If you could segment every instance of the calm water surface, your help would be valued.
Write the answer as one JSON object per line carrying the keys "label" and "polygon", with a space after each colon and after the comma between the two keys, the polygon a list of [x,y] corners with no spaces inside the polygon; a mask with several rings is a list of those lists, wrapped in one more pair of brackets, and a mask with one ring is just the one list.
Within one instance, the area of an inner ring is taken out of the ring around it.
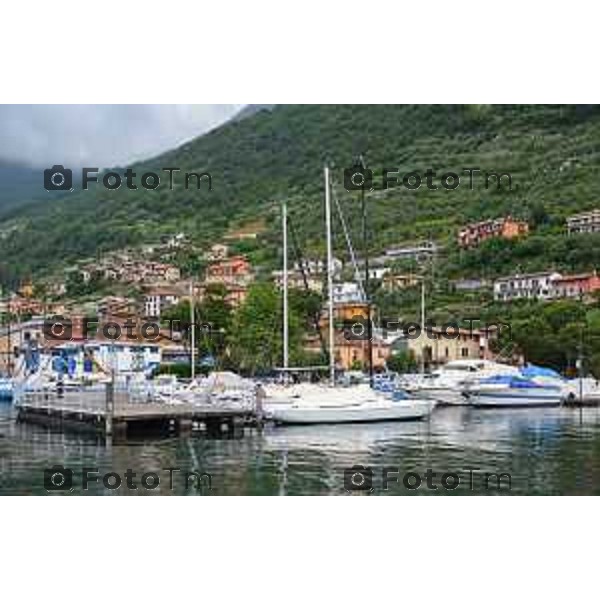
{"label": "calm water surface", "polygon": [[[66,494],[148,494],[274,495],[297,494],[324,495],[345,494],[344,470],[358,464],[373,469],[373,494],[505,493],[524,494],[600,494],[600,410],[592,408],[583,410],[559,409],[477,410],[461,407],[434,410],[431,422],[275,428],[247,432],[243,437],[211,439],[201,435],[157,440],[140,440],[111,445],[88,434],[53,431],[34,425],[15,423],[11,405],[0,403],[0,494],[47,494],[44,485],[44,470],[58,463],[74,471],[74,490]],[[81,467],[97,468],[101,477],[110,471],[122,474],[123,484],[118,490],[106,490],[102,483],[91,484],[88,492],[81,490]],[[212,490],[208,490],[208,479],[204,479],[200,489],[187,487],[177,471],[170,490],[168,468],[211,474]],[[481,472],[511,474],[511,492],[505,483],[498,492],[493,476],[486,490]],[[453,492],[444,492],[439,479],[443,473],[458,473],[461,485]],[[158,471],[162,481],[156,490],[144,490],[140,483],[141,474]],[[409,471],[424,475],[419,491],[409,491],[401,482]],[[382,467],[396,468],[398,483],[390,482],[388,492],[382,489]],[[128,468],[135,472],[138,490],[128,490],[124,476]],[[428,490],[425,475],[429,468],[436,474],[432,481],[440,489]],[[471,480],[468,469],[478,469]]]}

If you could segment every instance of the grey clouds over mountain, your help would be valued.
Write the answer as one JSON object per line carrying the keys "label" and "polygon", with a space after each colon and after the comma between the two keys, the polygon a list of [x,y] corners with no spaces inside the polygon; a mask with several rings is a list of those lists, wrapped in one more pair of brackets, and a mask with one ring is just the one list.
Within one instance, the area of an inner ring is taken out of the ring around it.
{"label": "grey clouds over mountain", "polygon": [[120,166],[157,155],[212,129],[235,115],[244,105],[216,105],[0,105],[0,162],[38,167],[47,167],[58,163],[69,167],[90,166],[106,167]]}

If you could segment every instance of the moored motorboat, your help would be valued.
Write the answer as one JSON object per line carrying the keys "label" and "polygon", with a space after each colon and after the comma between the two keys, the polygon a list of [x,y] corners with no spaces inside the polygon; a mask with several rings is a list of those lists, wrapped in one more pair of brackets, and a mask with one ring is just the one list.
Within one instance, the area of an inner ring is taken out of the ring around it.
{"label": "moored motorboat", "polygon": [[6,378],[0,378],[0,401],[12,401],[14,392],[14,383],[12,379]]}
{"label": "moored motorboat", "polygon": [[467,394],[473,385],[483,379],[498,375],[515,375],[519,373],[518,368],[488,360],[464,359],[450,362],[429,374],[424,375],[406,380],[404,388],[413,397],[419,399],[431,399],[442,405],[463,405],[468,404]]}
{"label": "moored motorboat", "polygon": [[476,407],[508,407],[559,406],[565,398],[565,387],[560,381],[554,382],[538,382],[519,376],[512,376],[497,376],[482,380],[473,386],[467,393],[469,405]]}

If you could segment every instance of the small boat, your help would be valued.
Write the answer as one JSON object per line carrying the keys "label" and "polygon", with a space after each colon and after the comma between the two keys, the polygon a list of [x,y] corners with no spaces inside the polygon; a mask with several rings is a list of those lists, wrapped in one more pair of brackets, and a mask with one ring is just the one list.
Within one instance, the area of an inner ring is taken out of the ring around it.
{"label": "small boat", "polygon": [[433,399],[441,405],[463,405],[468,404],[467,393],[478,381],[497,375],[519,375],[519,370],[515,367],[487,360],[465,359],[450,362],[429,374],[405,380],[404,388],[412,397],[420,399]]}
{"label": "small boat", "polygon": [[567,381],[567,395],[564,403],[568,406],[600,406],[600,382],[594,378],[588,377],[581,378],[574,379]]}
{"label": "small boat", "polygon": [[470,406],[478,407],[517,407],[548,406],[559,406],[565,398],[565,386],[560,380],[553,382],[539,382],[520,376],[500,375],[485,379],[472,386],[467,395]]}
{"label": "small boat", "polygon": [[14,383],[12,379],[4,378],[0,378],[0,401],[12,401],[14,392]]}

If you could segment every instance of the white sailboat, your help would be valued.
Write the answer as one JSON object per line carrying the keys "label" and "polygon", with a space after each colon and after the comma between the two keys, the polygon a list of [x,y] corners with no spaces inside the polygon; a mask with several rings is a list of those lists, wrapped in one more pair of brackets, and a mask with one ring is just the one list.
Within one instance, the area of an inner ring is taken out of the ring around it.
{"label": "white sailboat", "polygon": [[[330,385],[302,384],[265,389],[265,404],[267,416],[279,424],[326,424],[410,420],[423,419],[429,415],[435,403],[427,400],[410,399],[392,400],[390,396],[382,392],[378,392],[367,386],[335,387],[335,352],[333,298],[333,260],[331,230],[331,213],[329,169],[325,166],[325,200],[327,255],[329,345],[329,365]],[[284,241],[284,373],[288,372],[287,290],[287,213],[284,205],[283,217]]]}

